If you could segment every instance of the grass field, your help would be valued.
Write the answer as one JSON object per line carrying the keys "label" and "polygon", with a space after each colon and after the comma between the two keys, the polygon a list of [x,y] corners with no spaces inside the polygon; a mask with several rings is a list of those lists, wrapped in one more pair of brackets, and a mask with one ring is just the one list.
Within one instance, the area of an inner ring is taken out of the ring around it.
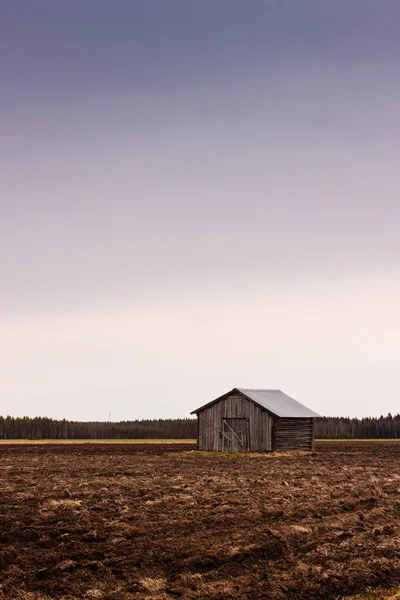
{"label": "grass field", "polygon": [[374,438],[368,439],[364,438],[360,439],[354,438],[350,438],[352,439],[317,439],[314,441],[319,442],[330,442],[334,443],[343,442],[355,442],[359,443],[364,442],[380,442],[378,443],[387,442],[400,442],[400,438],[390,438],[382,439]]}
{"label": "grass field", "polygon": [[193,444],[197,441],[193,439],[110,439],[106,440],[80,439],[64,439],[66,440],[54,439],[33,440],[25,439],[12,439],[10,440],[0,440],[0,444],[76,444],[142,444]]}
{"label": "grass field", "polygon": [[286,456],[277,454],[266,461],[266,455],[199,453],[189,443],[127,443],[0,444],[0,600],[166,600],[176,598],[192,600],[270,599],[275,600],[393,600],[399,597],[400,574],[400,445],[396,442],[365,443],[361,442],[316,443],[316,453]]}

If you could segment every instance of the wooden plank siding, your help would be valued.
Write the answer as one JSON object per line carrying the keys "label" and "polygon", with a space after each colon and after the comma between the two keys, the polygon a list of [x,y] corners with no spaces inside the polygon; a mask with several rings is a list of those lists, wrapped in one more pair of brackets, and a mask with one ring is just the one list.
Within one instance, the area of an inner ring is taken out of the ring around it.
{"label": "wooden plank siding", "polygon": [[278,451],[293,450],[313,450],[313,418],[281,418],[275,417],[273,428],[273,449]]}
{"label": "wooden plank siding", "polygon": [[206,451],[224,451],[226,447],[222,433],[223,422],[224,418],[231,419],[237,418],[249,420],[249,447],[250,451],[263,452],[272,450],[272,431],[273,417],[265,410],[260,408],[250,400],[238,394],[231,394],[230,396],[223,398],[217,402],[205,408],[198,413],[198,429],[199,433],[198,444],[198,449]]}

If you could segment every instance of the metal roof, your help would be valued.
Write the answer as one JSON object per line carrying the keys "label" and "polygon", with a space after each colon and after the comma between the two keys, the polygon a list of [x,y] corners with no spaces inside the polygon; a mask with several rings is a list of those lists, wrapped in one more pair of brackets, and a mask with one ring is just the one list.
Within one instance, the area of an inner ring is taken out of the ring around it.
{"label": "metal roof", "polygon": [[237,388],[240,392],[252,400],[272,413],[279,417],[284,417],[288,418],[292,417],[303,418],[318,417],[319,415],[313,411],[281,391],[276,389],[255,389]]}
{"label": "metal roof", "polygon": [[233,390],[192,412],[193,414],[198,412],[233,393],[238,392],[240,393],[278,417],[293,418],[310,418],[319,417],[318,414],[279,390],[275,389],[260,389],[234,388]]}

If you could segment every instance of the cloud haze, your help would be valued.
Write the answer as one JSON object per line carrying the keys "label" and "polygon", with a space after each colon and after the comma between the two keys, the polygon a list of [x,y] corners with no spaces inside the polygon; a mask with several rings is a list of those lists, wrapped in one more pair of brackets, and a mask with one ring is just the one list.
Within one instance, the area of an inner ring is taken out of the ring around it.
{"label": "cloud haze", "polygon": [[400,173],[398,168],[400,81],[398,77],[400,4],[389,0],[382,6],[371,0],[340,1],[329,4],[309,0],[189,2],[62,2],[15,0],[0,7],[1,130],[0,149],[0,329],[1,413],[92,419],[151,417],[187,416],[191,409],[234,387],[279,387],[322,414],[365,415],[399,411],[396,388],[400,345],[399,222]]}

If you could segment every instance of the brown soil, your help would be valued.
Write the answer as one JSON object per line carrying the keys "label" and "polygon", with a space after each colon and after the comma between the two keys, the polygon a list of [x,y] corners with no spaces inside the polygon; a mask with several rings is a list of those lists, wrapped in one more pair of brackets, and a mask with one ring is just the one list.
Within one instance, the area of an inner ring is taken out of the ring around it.
{"label": "brown soil", "polygon": [[188,445],[11,445],[0,445],[0,598],[9,600],[86,599],[125,600],[131,598],[235,599],[333,599],[363,592],[369,587],[400,585],[400,442],[318,443],[316,454],[295,456],[229,455],[188,452]]}

